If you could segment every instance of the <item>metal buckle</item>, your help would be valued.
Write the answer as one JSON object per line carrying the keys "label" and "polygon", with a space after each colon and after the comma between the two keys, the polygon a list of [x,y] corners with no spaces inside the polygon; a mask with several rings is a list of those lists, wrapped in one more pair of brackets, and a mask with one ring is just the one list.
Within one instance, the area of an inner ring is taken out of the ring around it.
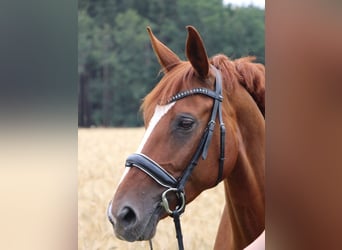
{"label": "metal buckle", "polygon": [[[164,208],[166,212],[170,215],[174,214],[175,213],[182,213],[183,210],[185,206],[185,197],[184,192],[176,188],[170,188],[168,189],[162,193],[162,199],[161,204]],[[172,211],[169,206],[168,200],[166,196],[168,192],[175,192],[177,196],[177,197],[181,202],[181,204],[178,204],[175,209],[175,210]]]}

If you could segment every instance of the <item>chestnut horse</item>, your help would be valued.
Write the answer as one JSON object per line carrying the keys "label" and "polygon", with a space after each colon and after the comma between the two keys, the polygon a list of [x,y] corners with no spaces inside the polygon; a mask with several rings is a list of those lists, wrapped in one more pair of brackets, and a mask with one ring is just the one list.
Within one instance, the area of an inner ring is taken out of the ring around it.
{"label": "chestnut horse", "polygon": [[149,27],[148,31],[153,48],[164,73],[163,77],[157,85],[145,98],[142,107],[146,131],[142,141],[136,153],[128,157],[125,170],[113,199],[109,204],[107,213],[117,237],[127,241],[150,240],[155,234],[158,221],[168,215],[175,217],[177,237],[180,229],[179,216],[184,210],[185,205],[195,199],[202,191],[214,187],[222,180],[225,188],[225,204],[215,243],[215,249],[243,249],[261,235],[264,230],[265,221],[264,188],[265,166],[265,122],[264,118],[265,108],[265,72],[264,65],[253,63],[254,57],[246,57],[232,61],[224,55],[220,54],[209,59],[201,37],[194,27],[187,26],[188,34],[186,45],[186,54],[188,61],[183,61],[173,52],[156,38]]}

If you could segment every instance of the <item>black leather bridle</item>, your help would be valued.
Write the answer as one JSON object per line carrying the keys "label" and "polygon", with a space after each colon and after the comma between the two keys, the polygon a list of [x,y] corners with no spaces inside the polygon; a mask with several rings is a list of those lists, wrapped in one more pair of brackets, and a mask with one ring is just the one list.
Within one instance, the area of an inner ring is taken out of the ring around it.
{"label": "black leather bridle", "polygon": [[[171,97],[168,104],[179,100],[189,96],[198,94],[207,96],[214,99],[211,115],[207,126],[196,150],[189,164],[180,178],[176,179],[171,175],[156,162],[151,159],[147,156],[141,153],[132,154],[127,158],[125,166],[128,167],[135,167],[141,170],[147,174],[159,184],[167,188],[167,190],[162,193],[161,205],[170,216],[174,218],[175,225],[179,249],[184,250],[179,217],[184,211],[185,207],[185,194],[184,190],[185,184],[198,162],[200,156],[204,160],[207,158],[208,150],[214,131],[216,117],[218,117],[220,128],[220,150],[218,174],[216,185],[221,181],[225,156],[225,126],[222,117],[222,102],[223,98],[222,93],[222,79],[220,71],[211,65],[212,68],[215,72],[215,91],[205,88],[196,88],[180,92]],[[174,210],[171,210],[168,201],[167,194],[173,191],[176,195],[179,203]],[[152,249],[151,242],[150,245]]]}

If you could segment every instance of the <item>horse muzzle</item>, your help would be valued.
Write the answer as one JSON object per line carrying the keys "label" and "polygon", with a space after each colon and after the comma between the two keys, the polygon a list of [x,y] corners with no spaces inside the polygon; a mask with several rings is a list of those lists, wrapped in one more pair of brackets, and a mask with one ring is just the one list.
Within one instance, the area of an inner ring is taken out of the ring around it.
{"label": "horse muzzle", "polygon": [[152,212],[142,216],[137,209],[131,206],[127,205],[122,206],[118,209],[113,209],[113,204],[112,200],[109,204],[107,211],[107,215],[110,222],[113,226],[114,232],[117,238],[127,241],[131,242],[136,241],[140,241],[149,240],[155,235],[156,231],[156,227],[158,222],[160,218],[161,211],[161,207],[156,207]]}

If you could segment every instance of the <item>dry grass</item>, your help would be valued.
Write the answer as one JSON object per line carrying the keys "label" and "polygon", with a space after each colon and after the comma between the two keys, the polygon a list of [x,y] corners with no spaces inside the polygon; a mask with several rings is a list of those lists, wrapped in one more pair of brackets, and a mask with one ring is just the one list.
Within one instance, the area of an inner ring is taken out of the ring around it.
{"label": "dry grass", "polygon": [[[130,250],[149,249],[148,242],[140,242],[130,243],[119,240],[114,236],[112,228],[106,217],[106,211],[109,200],[113,197],[117,184],[124,170],[124,164],[125,158],[136,150],[145,130],[141,128],[131,128],[129,129],[79,129],[78,136],[78,249],[87,250]],[[222,183],[215,188],[202,193],[198,198],[186,207],[186,211],[181,217],[184,242],[185,249],[202,250],[212,249],[216,235],[218,225],[224,202],[223,189]],[[158,224],[156,235],[153,240],[154,249],[159,250],[177,249],[177,244],[172,218],[166,218]]]}

